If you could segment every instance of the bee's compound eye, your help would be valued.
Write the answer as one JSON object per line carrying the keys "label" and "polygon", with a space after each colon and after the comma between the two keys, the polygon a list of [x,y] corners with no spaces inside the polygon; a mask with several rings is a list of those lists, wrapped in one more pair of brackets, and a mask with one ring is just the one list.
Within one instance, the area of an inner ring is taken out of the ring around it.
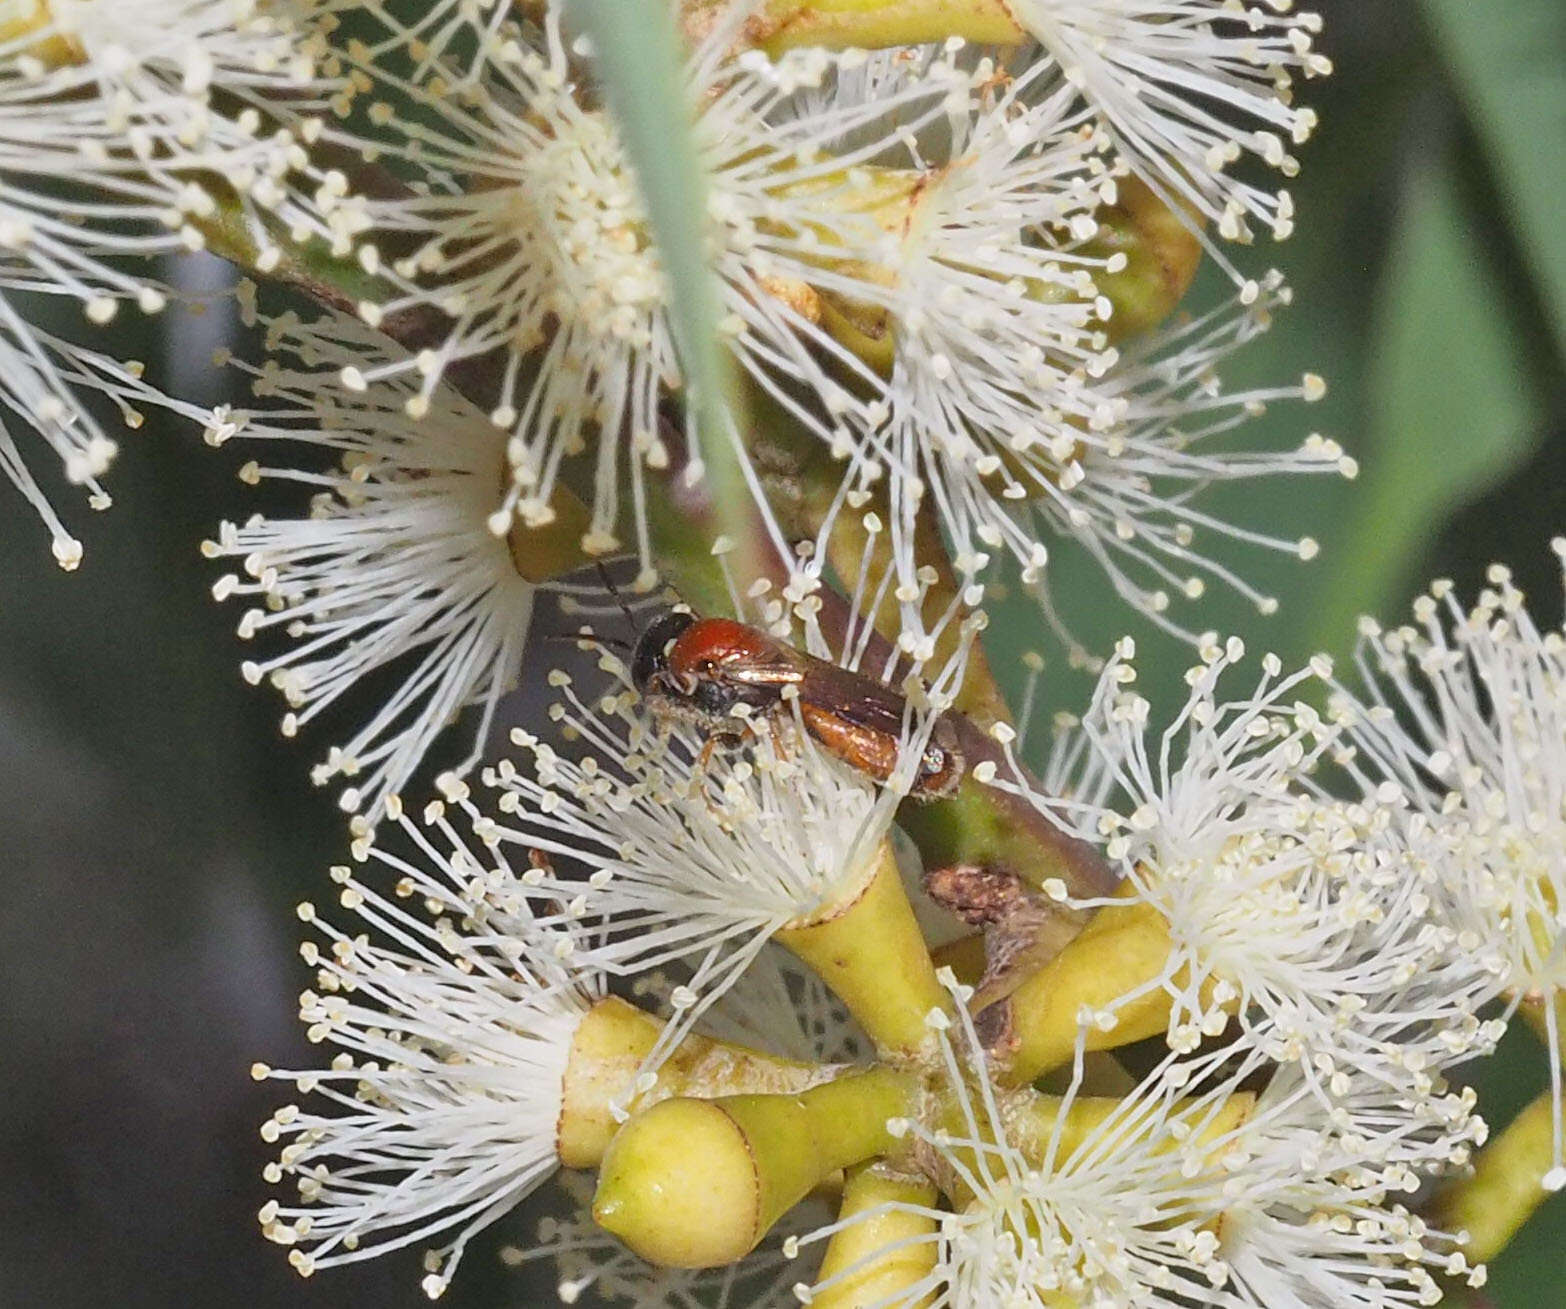
{"label": "bee's compound eye", "polygon": [[695,622],[694,618],[688,613],[676,611],[657,618],[641,636],[633,656],[631,673],[633,684],[642,690],[652,687],[656,678],[668,668],[668,651],[676,639]]}

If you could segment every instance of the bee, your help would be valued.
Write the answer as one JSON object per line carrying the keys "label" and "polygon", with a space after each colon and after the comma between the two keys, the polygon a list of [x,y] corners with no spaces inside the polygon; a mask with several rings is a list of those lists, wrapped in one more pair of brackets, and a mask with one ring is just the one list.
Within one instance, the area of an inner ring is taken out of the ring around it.
{"label": "bee", "polygon": [[[631,681],[653,710],[697,723],[715,739],[744,735],[746,728],[734,709],[743,705],[750,717],[792,715],[796,707],[806,732],[833,756],[883,783],[891,779],[900,761],[909,713],[907,697],[879,680],[807,654],[750,625],[726,618],[705,618],[677,609],[655,619],[639,637],[632,656]],[[955,792],[967,769],[954,721],[945,713],[937,718],[924,747],[909,795],[920,800],[937,800]]]}

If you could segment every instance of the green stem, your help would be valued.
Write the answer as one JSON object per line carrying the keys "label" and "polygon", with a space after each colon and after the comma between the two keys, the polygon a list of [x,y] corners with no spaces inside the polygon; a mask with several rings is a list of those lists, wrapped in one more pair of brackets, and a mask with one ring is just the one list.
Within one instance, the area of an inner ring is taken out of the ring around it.
{"label": "green stem", "polygon": [[677,341],[684,384],[681,400],[697,423],[718,527],[739,572],[752,576],[760,572],[768,546],[747,510],[750,494],[736,441],[746,425],[732,354],[723,344],[718,326],[721,310],[718,280],[708,257],[707,180],[690,127],[694,110],[683,78],[681,38],[674,13],[663,5],[626,5],[623,0],[568,0],[567,13],[593,37],[602,85],[639,186],[649,226],[669,288],[669,318]]}
{"label": "green stem", "polygon": [[[253,275],[296,288],[320,303],[358,317],[359,306],[392,298],[392,289],[353,260],[334,256],[321,241],[296,242],[281,223],[269,214],[247,210],[236,193],[221,178],[202,178],[217,206],[207,215],[192,220],[205,239],[207,250]],[[393,316],[380,323],[380,330],[391,338],[414,349],[426,342],[439,317],[432,309],[424,313]]]}
{"label": "green stem", "polygon": [[1435,1199],[1432,1216],[1447,1231],[1467,1237],[1463,1251],[1473,1263],[1488,1261],[1501,1253],[1532,1214],[1549,1196],[1542,1183],[1553,1162],[1553,1101],[1547,1091],[1523,1110],[1504,1131],[1477,1155],[1473,1175],[1451,1184]]}
{"label": "green stem", "polygon": [[[767,550],[759,557],[725,556],[721,561],[712,548],[727,526],[716,509],[712,485],[706,481],[691,482],[686,476],[682,436],[672,424],[664,423],[660,435],[676,457],[670,461],[673,470],[666,476],[647,479],[647,515],[653,554],[661,574],[683,601],[700,614],[738,616],[728,580],[742,597],[751,584],[762,578],[780,589],[788,581],[788,569],[775,550]],[[752,497],[747,493],[738,504],[752,518],[740,531],[747,541],[766,537]],[[732,531],[733,505],[727,527]]]}

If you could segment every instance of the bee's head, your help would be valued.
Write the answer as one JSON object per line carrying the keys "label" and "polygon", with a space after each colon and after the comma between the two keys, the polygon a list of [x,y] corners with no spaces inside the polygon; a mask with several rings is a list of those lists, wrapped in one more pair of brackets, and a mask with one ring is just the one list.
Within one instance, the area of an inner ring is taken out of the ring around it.
{"label": "bee's head", "polygon": [[641,694],[668,690],[663,684],[669,671],[669,651],[674,642],[697,621],[690,612],[675,610],[662,615],[653,621],[639,638],[632,658],[631,675],[633,684]]}

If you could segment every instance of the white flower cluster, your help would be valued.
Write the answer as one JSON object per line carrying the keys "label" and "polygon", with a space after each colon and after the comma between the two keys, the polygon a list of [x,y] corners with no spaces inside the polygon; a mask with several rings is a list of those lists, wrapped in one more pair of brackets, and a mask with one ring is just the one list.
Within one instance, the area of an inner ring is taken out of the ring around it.
{"label": "white flower cluster", "polygon": [[[557,1171],[556,1140],[570,1052],[580,1022],[613,977],[630,977],[672,1017],[662,1036],[615,1094],[624,1102],[657,1086],[657,1069],[703,1012],[710,1032],[795,1058],[835,1061],[864,1049],[847,1016],[814,979],[763,948],[773,929],[813,908],[825,892],[859,874],[848,853],[831,845],[865,832],[864,784],[831,778],[830,793],[798,800],[788,815],[768,815],[757,802],[800,784],[797,764],[715,765],[725,780],[707,783],[736,807],[722,810],[699,778],[694,791],[670,791],[649,760],[619,760],[642,780],[585,786],[594,771],[590,756],[543,789],[524,818],[513,801],[527,789],[510,769],[501,773],[501,809],[516,829],[477,815],[460,781],[444,778],[447,795],[475,813],[466,841],[438,801],[415,824],[394,796],[387,807],[402,840],[360,850],[394,875],[395,895],[388,896],[345,868],[336,871],[343,906],[359,921],[347,932],[320,924],[311,905],[300,912],[326,935],[328,948],[304,947],[319,977],[299,1009],[312,1042],[329,1042],[336,1052],[321,1069],[282,1072],[258,1066],[257,1075],[289,1079],[313,1100],[277,1110],[262,1134],[284,1146],[268,1180],[294,1182],[297,1202],[269,1202],[260,1213],[264,1231],[304,1273],[450,1234],[426,1256],[428,1294],[443,1292],[469,1237],[504,1214]],[[603,1236],[577,1223],[569,1240],[550,1228],[533,1254],[558,1258],[567,1300],[595,1281],[606,1296],[622,1281]],[[815,864],[799,871],[788,861],[805,857],[800,839],[785,822],[802,804],[817,806]],[[719,1278],[666,1276],[622,1256],[632,1285],[699,1286]],[[575,879],[556,874],[550,858],[590,860]],[[818,759],[812,777],[826,780],[829,768]],[[760,876],[766,866],[781,880],[772,887]],[[599,1252],[584,1266],[582,1245]]]}
{"label": "white flower cluster", "polygon": [[1308,702],[1309,684],[1331,673],[1328,660],[1288,677],[1275,656],[1264,657],[1262,678],[1249,697],[1219,700],[1220,676],[1245,653],[1233,638],[1190,670],[1188,704],[1156,741],[1148,739],[1148,702],[1135,692],[1129,642],[1108,666],[1083,727],[1098,755],[1099,791],[1066,803],[1084,833],[1096,833],[1122,873],[1122,898],[1153,906],[1168,926],[1173,948],[1160,970],[1092,1019],[1104,1023],[1152,989],[1166,991],[1172,1000],[1167,1040],[1187,1053],[1228,1028],[1231,1015],[1269,1060],[1297,1065],[1327,1099],[1359,1074],[1393,1089],[1419,1083],[1425,1071],[1485,1047],[1497,1034],[1475,1016],[1490,993],[1484,972],[1457,944],[1457,932],[1431,914],[1418,854],[1403,841],[1394,817],[1372,798],[1346,800],[1318,793],[1310,778],[1320,761],[1341,749],[1340,732]]}
{"label": "white flower cluster", "polygon": [[[572,742],[569,753],[520,730],[512,733],[519,759],[502,758],[483,780],[496,791],[494,819],[473,805],[468,786],[448,774],[439,782],[447,799],[463,806],[478,838],[497,849],[526,849],[536,863],[522,880],[564,906],[563,922],[597,921],[610,931],[592,953],[595,968],[627,978],[673,967],[686,978],[669,999],[677,1015],[648,1062],[654,1062],[710,1007],[747,976],[773,936],[859,895],[885,859],[898,804],[913,790],[917,768],[965,665],[965,645],[944,666],[907,672],[912,696],[896,732],[897,762],[890,776],[879,782],[812,737],[794,701],[769,714],[735,714],[740,752],[720,746],[710,724],[650,713],[636,690],[626,684],[588,704],[563,671],[549,677],[562,696],[550,715]],[[624,679],[625,667],[606,651],[599,672]],[[858,673],[859,649],[849,646],[836,665]],[[806,620],[815,644],[825,647],[818,625]],[[932,678],[928,689],[917,681],[921,670]]]}
{"label": "white flower cluster", "polygon": [[[738,2],[705,26],[688,65],[696,144],[706,176],[708,242],[723,301],[718,331],[760,393],[839,458],[860,494],[884,493],[904,583],[918,572],[915,539],[927,513],[946,531],[957,567],[975,578],[1005,554],[1041,585],[1054,538],[1076,542],[1106,568],[1120,596],[1187,637],[1163,611],[1218,579],[1273,607],[1195,542],[1206,531],[1312,556],[1316,545],[1235,529],[1192,506],[1190,493],[1209,482],[1279,473],[1355,471],[1336,443],[1313,434],[1297,451],[1241,453],[1206,443],[1277,398],[1317,398],[1321,381],[1225,394],[1213,366],[1264,328],[1289,294],[1275,273],[1243,281],[1235,304],[1145,342],[1122,348],[1113,288],[1132,274],[1106,223],[1123,184],[1165,138],[1175,151],[1160,177],[1188,201],[1222,195],[1232,236],[1243,209],[1286,231],[1287,200],[1226,181],[1222,168],[1243,149],[1290,168],[1268,131],[1230,132],[1204,107],[1130,106],[1144,73],[1098,58],[1111,38],[1160,50],[1159,76],[1178,84],[1184,63],[1214,60],[1234,107],[1303,140],[1312,119],[1282,101],[1289,69],[1326,70],[1309,48],[1314,19],[1252,15],[1243,24],[1202,3],[1113,13],[1022,13],[1044,50],[1002,59],[952,43],[945,51],[734,53],[755,6]],[[495,358],[479,399],[507,436],[511,478],[503,508],[535,523],[562,482],[590,483],[592,516],[582,542],[595,555],[632,547],[652,574],[646,477],[674,467],[696,478],[705,464],[692,406],[679,421],[683,369],[669,319],[669,288],[619,130],[594,93],[590,50],[563,33],[558,6],[545,4],[536,29],[506,29],[486,11],[470,19],[477,56],[439,60],[451,38],[414,42],[422,72],[397,72],[365,46],[353,74],[377,133],[332,131],[334,141],[373,156],[395,181],[369,196],[320,187],[317,221],[397,290],[361,308],[372,325],[420,308],[445,314],[449,325],[415,354],[344,374],[354,387],[412,373],[411,414],[422,414],[453,366]]]}
{"label": "white flower cluster", "polygon": [[268,1202],[259,1214],[265,1236],[290,1248],[291,1262],[304,1274],[455,1231],[453,1240],[428,1255],[425,1288],[432,1297],[444,1289],[470,1236],[502,1215],[559,1168],[553,1141],[570,1043],[584,1015],[603,991],[602,976],[571,962],[571,937],[539,924],[524,895],[503,885],[475,899],[466,884],[471,858],[461,846],[444,852],[428,842],[411,822],[404,822],[415,858],[381,852],[377,857],[399,876],[393,896],[375,891],[345,867],[334,870],[341,906],[358,920],[350,933],[330,926],[306,903],[299,912],[326,940],[305,942],[303,958],[318,971],[315,986],[301,995],[300,1014],[312,1042],[330,1041],[336,1050],[328,1067],[297,1073],[256,1065],[255,1076],[289,1079],[315,1100],[278,1109],[262,1130],[265,1140],[284,1143],[267,1180],[294,1179],[299,1203]]}
{"label": "white flower cluster", "polygon": [[[1553,1164],[1542,1180],[1552,1192],[1566,1186],[1562,1117],[1563,1028],[1559,1000],[1566,988],[1566,928],[1560,907],[1566,891],[1566,633],[1537,626],[1507,568],[1496,564],[1472,609],[1462,609],[1451,582],[1440,581],[1414,605],[1414,623],[1389,629],[1363,619],[1358,657],[1360,687],[1343,691],[1334,707],[1358,753],[1349,763],[1364,786],[1395,811],[1404,840],[1420,851],[1428,871],[1420,887],[1461,952],[1473,958],[1512,1010],[1525,1005],[1535,1011],[1546,1034],[1553,1106]],[[1553,548],[1566,565],[1566,539],[1556,539]]]}
{"label": "white flower cluster", "polygon": [[[1080,1010],[1065,1099],[1040,1107],[1029,1092],[1003,1091],[1005,1050],[987,1053],[963,1005],[937,1025],[957,1112],[905,1124],[952,1205],[928,1211],[929,1270],[887,1304],[986,1305],[1390,1305],[1435,1303],[1438,1274],[1484,1279],[1462,1254],[1459,1234],[1436,1231],[1411,1206],[1428,1180],[1463,1168],[1487,1134],[1472,1093],[1449,1085],[1447,1071],[1490,1051],[1504,1026],[1486,1007],[1498,995],[1493,965],[1439,903],[1435,884],[1454,867],[1413,834],[1383,787],[1333,797],[1321,777],[1355,755],[1345,723],[1311,707],[1311,687],[1332,674],[1326,661],[1288,677],[1270,655],[1252,692],[1221,699],[1219,682],[1245,652],[1233,641],[1208,647],[1188,676],[1191,695],[1166,731],[1149,732],[1149,703],[1136,692],[1131,642],[1122,642],[1070,749],[1075,779],[1056,777],[1061,798],[1031,797],[1077,835],[1099,842],[1123,878],[1115,896],[1077,904],[1107,916],[1151,909],[1168,941],[1152,958],[1143,944],[1118,945],[1113,927],[1081,940],[1080,968],[1121,978],[1108,1002]],[[1151,1007],[1164,1056],[1133,1090],[1095,1096],[1096,1067],[1084,1052],[1115,1045],[1114,1029]],[[861,1270],[851,1267],[799,1292],[808,1304]],[[824,1227],[813,1240],[837,1237],[841,1224]]]}
{"label": "white flower cluster", "polygon": [[[1225,701],[1218,687],[1244,650],[1235,642],[1207,649],[1173,728],[1154,736],[1123,645],[1081,727],[1078,782],[1063,801],[1030,797],[1103,848],[1125,879],[1099,912],[1148,905],[1167,926],[1169,949],[1103,1008],[1083,1012],[1064,1096],[1011,1088],[966,1011],[973,992],[946,975],[953,1006],[932,1014],[931,1110],[891,1126],[948,1201],[898,1211],[922,1222],[923,1272],[899,1285],[887,1305],[1037,1304],[1274,1306],[1431,1304],[1441,1297],[1440,1277],[1483,1281],[1456,1234],[1431,1225],[1416,1202],[1430,1179],[1462,1171],[1487,1134],[1472,1093],[1448,1082],[1450,1070],[1490,1050],[1503,1025],[1486,1007],[1509,988],[1541,990],[1539,975],[1500,977],[1494,940],[1517,941],[1512,919],[1453,876],[1478,836],[1454,802],[1437,798],[1419,811],[1363,769],[1373,740],[1382,772],[1410,762],[1431,776],[1430,760],[1344,704],[1325,717],[1307,699],[1332,670],[1324,662],[1287,677],[1269,655],[1251,692]],[[498,794],[496,816],[453,776],[412,834],[438,877],[394,858],[402,895],[423,897],[460,949],[508,950],[526,979],[549,961],[579,977],[626,979],[668,1019],[643,1061],[623,1068],[622,1104],[651,1091],[699,1017],[714,1034],[827,1065],[866,1054],[842,1012],[765,944],[860,877],[867,844],[886,839],[900,789],[881,789],[814,745],[797,722],[752,723],[748,748],[714,750],[680,721],[650,720],[628,687],[587,702],[560,674],[562,748],[524,737],[530,765],[503,761],[484,779]],[[812,1283],[804,1256],[886,1211],[826,1222],[793,1221],[779,1236],[793,1272],[780,1272],[776,1243],[723,1274],[663,1272],[615,1250],[579,1220],[550,1221],[511,1261],[560,1260],[563,1299],[679,1304],[746,1285],[767,1304],[824,1299],[863,1270],[863,1261]],[[1540,635],[1499,573],[1498,586],[1452,638],[1512,665],[1519,723],[1559,709],[1560,634]],[[1168,995],[1163,1057],[1129,1091],[1083,1055],[1087,1034],[1108,1030],[1150,990]],[[1514,777],[1519,759],[1536,759],[1558,786],[1557,758],[1508,739],[1464,777],[1471,794],[1492,766]],[[492,1217],[518,1199],[505,1169],[487,1164],[464,1215]],[[322,1151],[356,1151],[357,1118],[309,1117]],[[1540,876],[1509,841],[1493,846],[1482,881]],[[468,1005],[477,979],[453,987],[428,1010],[433,1032],[452,1033],[444,1005]],[[487,1042],[467,1050],[441,1045],[443,1070],[494,1057]],[[309,1226],[310,1204],[289,1210],[284,1239],[336,1228]],[[1121,968],[1108,935],[1092,941],[1094,969]],[[445,1178],[455,1213],[473,1174]],[[1486,700],[1464,739],[1495,720]],[[1381,677],[1405,666],[1382,645]],[[1434,624],[1423,648],[1450,647]],[[445,1145],[408,1139],[415,1154]]]}
{"label": "white flower cluster", "polygon": [[[484,706],[465,768],[476,760],[500,697],[517,684],[537,591],[504,536],[492,531],[495,498],[504,481],[504,442],[478,410],[448,387],[440,390],[429,422],[414,421],[403,408],[408,385],[389,382],[362,396],[342,387],[340,371],[406,355],[357,321],[341,314],[306,323],[288,313],[265,321],[271,358],[255,377],[258,411],[222,411],[208,421],[208,442],[255,445],[266,457],[245,462],[239,475],[250,484],[275,481],[311,488],[304,514],[224,523],[202,550],[210,558],[239,560],[242,572],[221,576],[212,588],[218,600],[242,596],[253,603],[240,620],[239,635],[267,649],[241,666],[247,682],[271,681],[289,702],[281,730],[288,737],[383,668],[402,678],[349,740],[333,747],[312,774],[318,785],[339,777],[351,779],[340,800],[362,833],[379,817],[386,797],[405,784],[450,720],[471,703]],[[327,452],[336,465],[310,467],[316,451]]]}
{"label": "white flower cluster", "polygon": [[263,259],[281,254],[264,230],[263,215],[308,228],[308,215],[290,203],[289,175],[308,166],[303,142],[315,133],[321,103],[314,37],[279,8],[246,0],[151,0],[133,5],[104,5],[88,0],[22,0],[0,15],[0,391],[0,468],[35,508],[51,533],[55,557],[67,570],[79,564],[83,548],[61,522],[17,443],[12,421],[30,428],[59,455],[66,481],[88,487],[95,508],[109,503],[99,482],[117,450],[86,402],[124,377],[105,358],[37,328],[41,301],[55,296],[78,301],[92,326],[108,324],[127,300],[149,314],[163,309],[170,294],[145,267],[150,256],[200,250],[216,221],[253,229]]}
{"label": "white flower cluster", "polygon": [[[864,1056],[866,1041],[822,982],[769,943],[779,933],[854,895],[884,866],[895,813],[965,661],[965,644],[948,664],[928,671],[933,691],[912,680],[895,773],[882,785],[814,744],[797,715],[734,722],[744,745],[719,749],[693,724],[649,717],[620,662],[604,649],[599,667],[615,689],[584,703],[566,673],[551,676],[559,748],[518,730],[521,757],[484,770],[484,798],[451,772],[415,821],[394,793],[382,805],[393,840],[360,838],[353,853],[390,871],[392,896],[345,867],[333,873],[361,927],[347,932],[320,924],[312,905],[300,913],[326,935],[330,947],[304,946],[319,981],[300,1003],[310,1039],[339,1048],[325,1069],[257,1074],[288,1079],[327,1103],[278,1110],[263,1134],[286,1143],[269,1180],[294,1179],[299,1203],[269,1202],[260,1215],[267,1237],[290,1247],[302,1273],[455,1232],[427,1256],[427,1292],[442,1293],[469,1236],[505,1213],[557,1170],[556,1135],[577,1023],[615,981],[665,1014],[660,1033],[611,1090],[615,1112],[659,1087],[659,1071],[697,1024],[712,1036],[825,1067]],[[629,1258],[583,1273],[582,1245],[606,1257],[603,1234],[589,1238],[579,1225],[550,1229],[530,1257],[553,1256],[573,1297],[591,1284],[611,1298],[622,1284],[678,1292],[716,1284],[715,1275],[665,1276]],[[856,673],[868,661],[855,612],[837,664]],[[828,639],[803,603],[808,643],[827,653]],[[772,1248],[775,1287],[791,1283]]]}
{"label": "white flower cluster", "polygon": [[[669,289],[618,129],[606,108],[590,108],[577,56],[562,37],[557,7],[549,5],[537,46],[508,33],[466,96],[437,95],[371,67],[385,92],[413,97],[421,112],[402,116],[382,101],[369,112],[395,136],[376,145],[378,159],[418,180],[409,195],[385,199],[325,194],[324,219],[402,290],[396,298],[363,307],[372,324],[415,306],[435,306],[452,319],[442,342],[412,358],[348,375],[355,386],[411,371],[420,379],[409,412],[420,414],[452,364],[501,349],[509,357],[488,402],[493,423],[508,432],[512,482],[503,505],[526,522],[538,521],[571,457],[591,453],[593,518],[583,544],[593,555],[618,551],[624,498],[635,504],[635,549],[650,567],[651,549],[643,513],[645,472],[682,465],[695,476],[702,462],[693,415],[677,428],[683,448],[672,450],[658,415],[682,376],[669,316]],[[807,381],[817,405],[784,401],[826,440],[842,429],[843,413],[857,414],[863,429],[865,405],[832,375],[813,347],[833,348],[820,324],[813,280],[836,281],[831,268],[882,235],[872,212],[876,177],[861,170],[886,147],[881,138],[839,155],[822,145],[868,121],[896,122],[903,131],[938,109],[949,85],[961,95],[969,79],[950,64],[930,64],[920,79],[874,105],[842,108],[833,102],[783,117],[802,85],[816,85],[835,61],[813,51],[775,67],[763,60],[726,57],[736,33],[733,22],[719,26],[692,55],[687,75],[700,113],[694,128],[710,184],[708,207],[725,314],[718,328],[759,382],[780,395],[785,381]],[[379,254],[382,245],[412,247],[392,261]]]}
{"label": "white flower cluster", "polygon": [[[409,655],[408,676],[316,772],[351,778],[343,803],[369,826],[463,704],[492,703],[518,670],[536,578],[501,580],[504,553],[469,530],[549,527],[580,495],[587,521],[570,520],[588,557],[634,550],[644,590],[657,578],[649,478],[699,480],[705,459],[669,317],[669,288],[630,160],[596,82],[592,50],[566,30],[561,4],[444,3],[425,6],[321,0],[170,0],[111,11],[82,0],[34,0],[0,23],[0,148],[8,160],[0,210],[0,403],[59,452],[65,476],[108,504],[99,481],[117,447],[82,398],[126,383],[104,358],[33,326],[21,302],[37,292],[74,298],[101,327],[126,299],[158,311],[170,295],[142,263],[210,244],[318,288],[301,247],[316,239],[360,265],[332,301],[357,304],[369,332],[339,321],[271,336],[294,380],[284,413],[212,417],[209,432],[291,433],[286,463],[248,474],[333,487],[310,448],[347,449],[335,428],[360,430],[332,515],[223,528],[214,549],[257,569],[240,589],[265,601],[242,629],[283,628],[296,644],[245,665],[290,698],[289,733],[371,672]],[[1309,17],[1251,14],[1243,24],[1213,4],[1017,14],[1040,44],[998,53],[963,43],[882,51],[799,49],[772,59],[743,48],[759,10],[744,0],[686,14],[695,140],[706,177],[708,246],[723,294],[719,334],[770,407],[833,458],[838,487],[785,532],[761,505],[772,538],[814,586],[841,519],[876,501],[909,629],[928,639],[915,605],[933,528],[968,581],[1011,556],[1064,637],[1071,633],[1049,596],[1047,563],[1056,538],[1074,542],[1104,566],[1118,594],[1159,623],[1191,636],[1166,610],[1218,579],[1272,606],[1197,541],[1211,533],[1312,555],[1314,541],[1275,540],[1204,515],[1192,498],[1207,483],[1274,473],[1354,470],[1335,443],[1313,436],[1294,452],[1241,454],[1206,444],[1275,398],[1317,396],[1320,382],[1226,394],[1214,365],[1259,330],[1289,294],[1275,274],[1244,281],[1235,304],[1140,342],[1121,342],[1114,284],[1135,274],[1111,214],[1134,175],[1233,227],[1247,214],[1277,223],[1288,202],[1227,180],[1226,165],[1247,150],[1291,171],[1272,138],[1303,140],[1312,117],[1286,103],[1291,72],[1323,73]],[[0,464],[46,520],[59,561],[73,568],[82,555],[10,433],[0,436]],[[1201,109],[1170,99],[1186,68],[1210,62],[1225,83]],[[490,489],[487,446],[469,407],[494,427],[505,465]],[[1115,79],[1164,89],[1140,107],[1112,89]],[[817,541],[804,564],[789,556],[787,536]],[[482,563],[470,577],[453,565],[467,549]]]}
{"label": "white flower cluster", "polygon": [[[1295,1071],[1270,1071],[1253,1049],[1227,1047],[1195,1058],[1170,1054],[1127,1093],[1111,1099],[1088,1096],[1075,1080],[1064,1096],[999,1095],[992,1089],[972,1024],[959,1004],[957,1026],[938,1035],[954,1112],[939,1127],[912,1120],[897,1125],[953,1199],[952,1207],[925,1211],[929,1271],[885,1300],[887,1305],[974,1309],[984,1305],[1142,1307],[1206,1304],[1228,1309],[1432,1304],[1442,1297],[1435,1273],[1484,1281],[1445,1235],[1431,1230],[1403,1201],[1417,1190],[1419,1169],[1465,1157],[1467,1138],[1481,1129],[1459,1097],[1439,1129],[1414,1131],[1414,1120],[1386,1089],[1364,1081],[1345,1091],[1338,1113],[1325,1120],[1313,1091]],[[797,1299],[811,1304],[863,1269],[850,1266],[829,1279],[796,1287]],[[811,1240],[832,1237],[861,1218],[822,1228]]]}

